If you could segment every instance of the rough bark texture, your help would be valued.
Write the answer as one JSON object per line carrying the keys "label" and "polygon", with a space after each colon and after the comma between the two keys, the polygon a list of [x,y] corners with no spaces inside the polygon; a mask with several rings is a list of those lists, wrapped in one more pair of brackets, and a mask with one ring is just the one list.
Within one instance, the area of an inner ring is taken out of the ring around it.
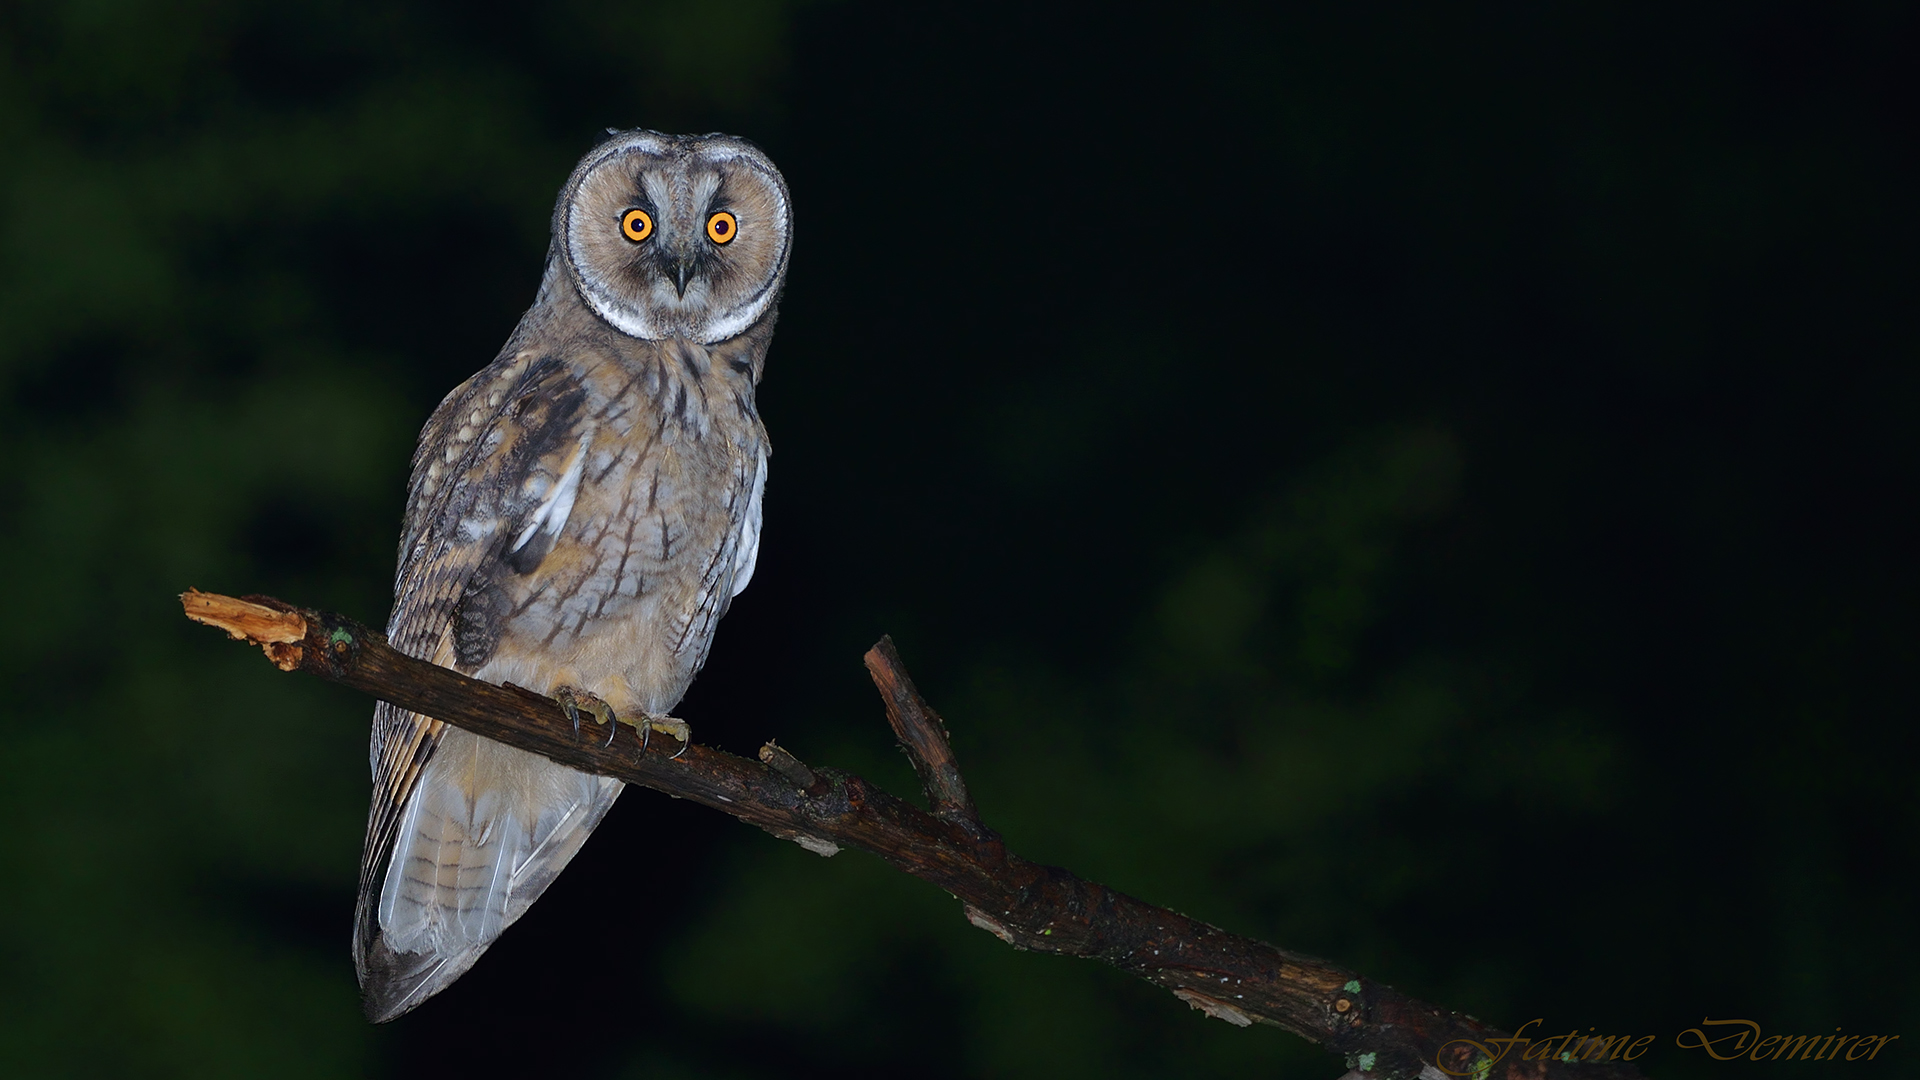
{"label": "rough bark texture", "polygon": [[808,765],[769,742],[755,761],[655,734],[644,748],[634,730],[622,729],[604,746],[602,731],[576,732],[558,702],[518,687],[489,685],[389,648],[383,636],[341,616],[293,607],[267,596],[238,599],[190,590],[181,597],[187,616],[256,643],[281,670],[301,670],[577,768],[645,786],[714,808],[822,854],[857,847],[956,896],[970,922],[1017,948],[1100,959],[1162,987],[1189,1005],[1240,1027],[1260,1022],[1281,1027],[1344,1057],[1353,1075],[1404,1080],[1467,1075],[1477,1080],[1638,1077],[1611,1046],[1595,1052],[1571,1039],[1516,1041],[1470,1017],[1434,1007],[1325,961],[1236,935],[1009,852],[973,806],[939,717],[923,702],[886,638],[865,656],[897,737],[913,761],[932,811],[924,811],[844,771]]}

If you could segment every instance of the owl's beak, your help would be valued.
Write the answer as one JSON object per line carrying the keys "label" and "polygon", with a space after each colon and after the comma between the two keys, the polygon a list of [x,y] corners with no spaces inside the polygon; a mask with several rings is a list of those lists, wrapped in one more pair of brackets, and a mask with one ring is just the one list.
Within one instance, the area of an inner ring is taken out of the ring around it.
{"label": "owl's beak", "polygon": [[674,259],[671,264],[672,276],[675,283],[678,297],[684,299],[686,289],[695,269],[695,260],[690,256],[684,255]]}

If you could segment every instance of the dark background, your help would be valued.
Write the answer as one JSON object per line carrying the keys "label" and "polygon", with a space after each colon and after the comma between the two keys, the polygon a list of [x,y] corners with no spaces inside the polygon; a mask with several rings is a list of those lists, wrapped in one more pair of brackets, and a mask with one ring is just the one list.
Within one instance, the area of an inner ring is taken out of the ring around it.
{"label": "dark background", "polygon": [[[553,194],[604,126],[735,131],[764,145],[792,183],[799,239],[761,401],[775,444],[760,566],[682,709],[702,740],[748,754],[765,738],[912,793],[859,657],[887,631],[948,721],[982,808],[1017,851],[1505,1025],[1660,1036],[1642,1064],[1658,1076],[1887,1075],[1910,1071],[1920,1031],[1915,939],[1916,404],[1916,11],[1904,4],[1232,4],[1193,0],[1151,15],[1102,6],[567,2],[497,13],[466,5],[95,1],[0,6],[0,437],[11,493],[0,505],[6,719],[0,729],[0,1072],[39,1076],[807,1076],[1336,1076],[1344,1065],[1281,1031],[1233,1029],[1096,964],[1015,952],[966,925],[953,900],[856,852],[825,861],[713,813],[634,790],[541,903],[450,991],[387,1028],[361,1021],[347,943],[366,797],[366,700],[271,667],[178,614],[182,588],[266,593],[383,622],[412,436],[441,395],[494,355],[537,285]],[[1874,1064],[1716,1065],[1672,1044],[1705,1017],[1754,1019],[1772,1033],[1903,1034]]]}

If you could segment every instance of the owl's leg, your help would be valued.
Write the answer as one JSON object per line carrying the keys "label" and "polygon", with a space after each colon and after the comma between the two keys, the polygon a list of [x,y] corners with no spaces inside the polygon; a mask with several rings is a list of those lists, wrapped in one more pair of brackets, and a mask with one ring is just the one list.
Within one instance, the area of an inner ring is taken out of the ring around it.
{"label": "owl's leg", "polygon": [[608,726],[608,738],[603,747],[610,744],[618,728],[612,724],[621,719],[606,702],[592,692],[569,686],[560,686],[554,691],[554,695],[561,703],[572,724],[576,738],[580,731],[580,720],[582,711],[592,716],[596,724]]}

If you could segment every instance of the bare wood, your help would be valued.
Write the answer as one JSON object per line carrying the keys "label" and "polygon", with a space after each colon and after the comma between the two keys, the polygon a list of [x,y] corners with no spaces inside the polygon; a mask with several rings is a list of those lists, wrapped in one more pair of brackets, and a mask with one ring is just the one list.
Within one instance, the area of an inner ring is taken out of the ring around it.
{"label": "bare wood", "polygon": [[190,590],[180,597],[188,617],[262,646],[277,667],[301,670],[579,769],[625,780],[711,807],[824,855],[857,847],[956,896],[970,922],[1017,948],[1100,959],[1166,989],[1191,1006],[1236,1025],[1275,1024],[1342,1056],[1358,1075],[1399,1080],[1472,1075],[1478,1080],[1627,1079],[1640,1074],[1620,1061],[1568,1062],[1586,1047],[1557,1039],[1520,1043],[1472,1018],[1426,1004],[1334,964],[1239,936],[1009,852],[999,836],[979,822],[940,719],[920,698],[888,638],[865,655],[896,735],[912,760],[934,812],[927,813],[842,770],[808,766],[770,742],[756,761],[655,735],[645,747],[633,731],[576,733],[559,702],[521,688],[488,684],[397,652],[380,635],[343,616],[297,608],[266,596],[238,599]]}
{"label": "bare wood", "polygon": [[951,750],[943,720],[925,704],[902,665],[890,637],[884,637],[865,655],[865,662],[885,704],[887,717],[896,737],[906,749],[923,786],[923,792],[937,817],[962,823],[977,833],[982,828]]}
{"label": "bare wood", "polygon": [[285,672],[299,668],[301,656],[300,642],[306,637],[307,623],[299,614],[244,600],[189,589],[181,598],[186,616],[191,620],[226,630],[233,639],[259,643],[267,657]]}

